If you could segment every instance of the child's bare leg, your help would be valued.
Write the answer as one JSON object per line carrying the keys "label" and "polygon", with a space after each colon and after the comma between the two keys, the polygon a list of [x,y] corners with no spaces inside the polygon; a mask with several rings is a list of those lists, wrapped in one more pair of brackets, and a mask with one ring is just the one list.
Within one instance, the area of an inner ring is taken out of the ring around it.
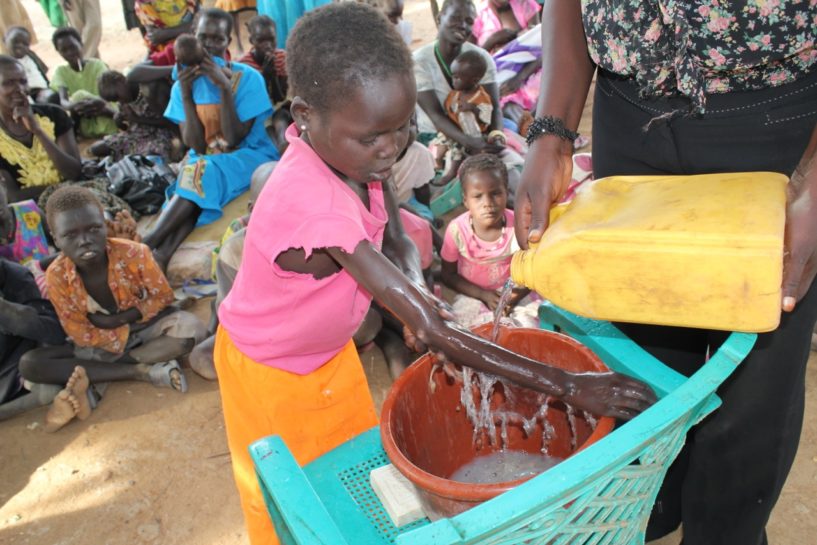
{"label": "child's bare leg", "polygon": [[152,231],[144,237],[143,242],[154,251],[154,256],[161,268],[165,270],[173,254],[180,244],[193,229],[200,213],[201,209],[193,202],[174,195],[161,213]]}
{"label": "child's bare leg", "polygon": [[380,313],[372,305],[369,309],[363,321],[353,336],[353,341],[356,347],[360,348],[373,341],[380,330],[382,326],[382,318]]}
{"label": "child's bare leg", "polygon": [[29,381],[36,383],[65,385],[73,374],[77,366],[81,366],[85,369],[88,379],[92,383],[130,380],[149,381],[148,372],[150,366],[142,364],[135,364],[126,357],[116,362],[105,362],[80,359],[74,356],[73,347],[69,345],[37,348],[28,352],[22,356],[19,366],[22,376]]}
{"label": "child's bare leg", "polygon": [[206,339],[194,347],[189,357],[189,361],[192,369],[199,375],[208,380],[217,380],[217,374],[214,365],[214,356],[213,354],[215,342],[215,336],[211,336]]}
{"label": "child's bare leg", "polygon": [[195,344],[195,339],[191,338],[178,338],[165,336],[161,336],[151,340],[129,351],[128,354],[132,359],[141,364],[150,364],[172,360],[182,356],[190,352],[193,348]]}
{"label": "child's bare leg", "polygon": [[30,392],[0,406],[0,422],[33,409],[52,403],[57,394],[61,391],[61,387],[57,385],[33,384]]}
{"label": "child's bare leg", "polygon": [[[19,365],[22,376],[32,382],[47,384],[66,384],[73,374],[77,366],[83,367],[90,383],[121,381],[131,380],[151,383],[157,386],[167,386],[183,392],[186,388],[186,382],[177,363],[168,366],[168,361],[182,354],[189,352],[194,343],[193,339],[178,339],[162,337],[139,347],[150,356],[163,357],[159,363],[148,363],[140,362],[133,357],[133,351],[122,356],[119,360],[112,362],[79,359],[73,355],[73,347],[69,345],[38,348],[24,354]],[[164,351],[158,346],[152,346],[154,342],[168,338],[172,342],[164,341]]]}
{"label": "child's bare leg", "polygon": [[413,357],[413,352],[406,346],[402,337],[393,330],[385,326],[377,336],[376,343],[381,349],[388,364],[391,377],[395,379],[400,376],[405,369],[411,364]]}

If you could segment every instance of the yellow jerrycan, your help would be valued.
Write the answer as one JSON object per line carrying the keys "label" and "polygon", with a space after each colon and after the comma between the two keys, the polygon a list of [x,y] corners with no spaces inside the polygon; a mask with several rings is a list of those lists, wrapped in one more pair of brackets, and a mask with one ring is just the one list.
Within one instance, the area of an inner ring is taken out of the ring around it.
{"label": "yellow jerrycan", "polygon": [[551,223],[538,245],[514,255],[511,267],[512,280],[535,291],[558,306],[582,316],[602,320],[750,332],[771,331],[779,325],[780,316],[787,177],[778,173],[753,172],[686,176],[624,176],[599,179],[581,186],[572,200],[551,210]]}

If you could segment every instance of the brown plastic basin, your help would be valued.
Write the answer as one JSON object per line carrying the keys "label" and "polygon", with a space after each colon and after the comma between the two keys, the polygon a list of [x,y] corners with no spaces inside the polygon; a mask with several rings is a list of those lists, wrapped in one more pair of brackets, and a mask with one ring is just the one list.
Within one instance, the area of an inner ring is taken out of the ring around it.
{"label": "brown plastic basin", "polygon": [[[448,480],[455,471],[478,456],[483,456],[501,449],[501,443],[492,444],[484,432],[473,441],[473,428],[460,401],[461,386],[438,367],[431,373],[437,358],[427,353],[409,367],[394,383],[383,405],[380,430],[383,447],[394,466],[417,486],[428,515],[433,519],[453,516],[519,485],[531,477],[515,481],[485,484],[471,484]],[[574,372],[607,371],[607,367],[589,349],[567,336],[543,330],[515,328],[501,328],[498,344],[538,361],[542,361]],[[576,412],[574,423],[576,438],[574,443],[564,404],[554,400],[547,414],[548,421],[555,430],[548,444],[549,455],[566,458],[608,434],[614,428],[614,418],[600,417],[594,431],[580,410]],[[502,386],[494,388],[491,400],[492,408],[512,409],[527,417],[534,415],[539,407],[536,392],[513,385],[512,407]],[[538,422],[530,437],[524,434],[521,425],[508,424],[508,449],[541,453],[543,428]],[[491,332],[489,324],[474,330],[485,337]],[[431,380],[435,385],[433,393],[430,385]]]}

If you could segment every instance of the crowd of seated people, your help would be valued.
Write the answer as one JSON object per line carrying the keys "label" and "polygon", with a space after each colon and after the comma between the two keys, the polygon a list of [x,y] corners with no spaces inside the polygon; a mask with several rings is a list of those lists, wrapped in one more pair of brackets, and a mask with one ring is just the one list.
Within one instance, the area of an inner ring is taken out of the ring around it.
{"label": "crowd of seated people", "polygon": [[[240,58],[229,51],[238,21],[234,13],[215,8],[202,9],[196,1],[179,0],[171,13],[150,0],[134,2],[147,51],[143,61],[120,72],[88,53],[82,34],[70,26],[55,30],[51,44],[66,63],[50,70],[31,48],[31,32],[20,26],[10,27],[3,36],[8,54],[0,56],[0,268],[0,278],[20,295],[0,302],[0,322],[11,316],[25,316],[24,324],[7,330],[0,388],[0,419],[51,402],[45,427],[53,432],[76,418],[85,419],[100,397],[93,384],[119,380],[141,380],[182,391],[188,387],[179,359],[191,352],[192,370],[210,380],[218,378],[212,362],[216,314],[208,327],[178,307],[164,275],[179,244],[196,228],[220,219],[227,204],[249,190],[255,199],[292,138],[289,85],[285,39],[293,23],[276,11],[275,2],[258,2],[258,13],[245,23],[250,48]],[[463,232],[470,219],[485,216],[476,209],[483,200],[502,210],[511,200],[525,149],[520,134],[533,106],[530,95],[537,76],[525,64],[516,75],[499,83],[493,54],[538,22],[538,4],[532,0],[484,1],[478,8],[468,0],[445,0],[436,12],[437,40],[413,51],[418,100],[409,140],[393,168],[392,181],[405,231],[421,253],[423,272],[429,289],[450,289],[463,322],[470,325],[488,317],[498,298],[496,291],[506,276],[511,249],[507,215],[494,209],[489,228]],[[151,156],[174,166],[178,177],[166,190],[166,202],[152,222],[138,231],[127,202],[106,193],[103,170],[86,168],[93,160],[109,165],[132,156]],[[386,358],[395,377],[416,357],[403,343],[400,325],[385,310],[374,306],[353,338],[360,351],[378,344]],[[233,219],[214,259],[213,276],[223,300],[239,266],[248,216]],[[468,212],[449,226],[432,212],[431,201],[442,185],[459,178],[462,162],[479,165],[460,186]],[[404,21],[402,0],[369,0],[394,26],[406,44],[412,45],[411,26]],[[476,196],[481,169],[490,172],[502,198]],[[499,254],[480,250],[499,241],[509,242]],[[491,271],[491,281],[473,281],[481,270]]]}

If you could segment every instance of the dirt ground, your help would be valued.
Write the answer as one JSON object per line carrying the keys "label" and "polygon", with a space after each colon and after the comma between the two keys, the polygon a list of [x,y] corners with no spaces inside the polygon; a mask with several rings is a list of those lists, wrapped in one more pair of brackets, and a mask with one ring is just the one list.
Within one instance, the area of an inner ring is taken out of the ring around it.
{"label": "dirt ground", "polygon": [[[42,432],[43,408],[0,424],[0,545],[109,545],[147,543],[170,545],[242,545],[247,542],[230,468],[217,385],[189,373],[190,391],[183,395],[139,383],[112,384],[99,407],[86,422],[76,422],[52,435]],[[808,370],[807,414],[799,454],[769,527],[770,542],[776,545],[812,544],[817,533],[817,504],[813,501],[817,490],[817,368],[813,357]],[[140,59],[144,52],[137,31],[125,32],[119,0],[102,0],[104,33],[101,49],[103,58],[113,67],[122,68]],[[434,37],[434,27],[426,0],[406,0],[406,17],[414,23],[415,47]],[[52,68],[60,63],[49,42],[51,30],[36,0],[23,0],[41,40],[35,48]],[[362,356],[376,401],[380,403],[390,383],[382,357],[376,349]],[[656,542],[657,545],[678,545],[678,535]],[[581,127],[586,133],[590,125],[587,114]],[[206,314],[206,304],[199,304],[199,311]]]}

